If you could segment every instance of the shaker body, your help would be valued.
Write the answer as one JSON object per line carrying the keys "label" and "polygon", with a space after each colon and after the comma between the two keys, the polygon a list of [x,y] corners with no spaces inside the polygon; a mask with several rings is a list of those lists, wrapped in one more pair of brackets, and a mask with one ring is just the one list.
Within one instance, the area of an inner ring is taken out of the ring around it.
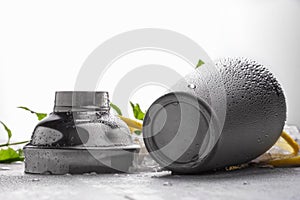
{"label": "shaker body", "polygon": [[[161,97],[152,104],[148,111],[144,120],[144,140],[147,148],[154,159],[164,167],[174,172],[187,174],[222,168],[251,161],[268,150],[277,140],[280,136],[286,119],[286,106],[284,94],[279,84],[270,72],[263,66],[253,61],[245,59],[225,59],[217,62],[215,70],[208,69],[215,66],[204,65],[180,81],[172,88],[173,92]],[[174,111],[167,102],[172,102],[182,108]],[[159,128],[154,123],[157,118],[164,122]],[[193,104],[193,108],[186,107],[186,102]],[[191,131],[190,126],[198,127]],[[176,142],[177,148],[171,145]],[[174,115],[182,116],[174,119]],[[186,127],[181,130],[177,127]],[[171,156],[176,152],[177,156]],[[184,146],[185,148],[178,148]]]}

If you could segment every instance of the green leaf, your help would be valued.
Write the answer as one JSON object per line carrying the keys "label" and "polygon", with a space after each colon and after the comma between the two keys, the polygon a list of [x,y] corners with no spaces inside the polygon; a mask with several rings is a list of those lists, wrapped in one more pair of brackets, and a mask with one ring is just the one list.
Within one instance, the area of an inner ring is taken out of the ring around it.
{"label": "green leaf", "polygon": [[35,114],[35,112],[26,107],[22,106],[20,106],[16,108],[18,108],[23,109],[32,113]]}
{"label": "green leaf", "polygon": [[120,108],[114,104],[112,103],[110,103],[110,106],[119,114],[117,115],[121,115],[122,117],[122,113]]}
{"label": "green leaf", "polygon": [[197,68],[203,65],[204,64],[205,64],[200,58],[196,66],[196,68]]}
{"label": "green leaf", "polygon": [[134,116],[134,117],[139,120],[143,120],[145,115],[145,114],[141,109],[139,105],[140,104],[136,104],[134,105],[131,101],[130,103],[133,110]]}
{"label": "green leaf", "polygon": [[0,152],[0,163],[9,163],[17,161],[22,161],[24,160],[23,151],[21,149],[17,150],[17,151],[11,148],[6,148],[8,149],[1,149]]}
{"label": "green leaf", "polygon": [[16,107],[30,112],[31,112],[31,113],[36,115],[39,121],[40,121],[46,117],[47,117],[47,114],[45,113],[38,113],[34,111],[33,111],[27,107],[22,106],[18,106],[20,107]]}
{"label": "green leaf", "polygon": [[38,118],[39,122],[40,121],[46,117],[47,117],[47,114],[45,113],[35,113]]}
{"label": "green leaf", "polygon": [[141,135],[142,131],[140,130],[136,130],[133,132],[137,135]]}
{"label": "green leaf", "polygon": [[4,128],[7,133],[8,137],[8,139],[7,143],[11,142],[10,141],[11,136],[12,138],[12,133],[10,129],[1,121],[0,122]]}

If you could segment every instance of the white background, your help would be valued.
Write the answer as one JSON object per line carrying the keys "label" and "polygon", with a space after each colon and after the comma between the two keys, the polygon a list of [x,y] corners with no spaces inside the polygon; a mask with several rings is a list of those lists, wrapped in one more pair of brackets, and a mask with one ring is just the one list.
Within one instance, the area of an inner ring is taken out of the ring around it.
{"label": "white background", "polygon": [[[173,30],[191,38],[203,47],[213,60],[220,57],[243,56],[252,58],[268,66],[283,86],[288,101],[288,122],[300,125],[300,114],[298,105],[299,97],[299,85],[298,81],[300,52],[300,1],[294,0],[241,0],[231,1],[227,0],[217,1],[210,0],[204,1],[163,1],[159,0],[145,1],[116,1],[112,0],[104,2],[98,1],[0,1],[0,120],[4,121],[13,131],[13,140],[28,139],[37,121],[35,117],[24,111],[16,109],[17,105],[27,106],[39,112],[51,112],[53,106],[54,92],[60,90],[73,90],[75,81],[80,68],[87,56],[98,46],[106,40],[117,34],[139,28],[161,28]],[[183,74],[188,72],[181,70],[184,63],[177,59],[154,53],[139,55],[133,55],[124,58],[114,65],[121,72],[112,74],[108,85],[98,85],[99,90],[109,89],[109,84],[115,84],[127,67],[151,63],[171,65]],[[156,87],[133,93],[133,99],[141,104],[144,109],[162,92],[162,88]],[[0,141],[5,141],[5,135],[0,128]]]}

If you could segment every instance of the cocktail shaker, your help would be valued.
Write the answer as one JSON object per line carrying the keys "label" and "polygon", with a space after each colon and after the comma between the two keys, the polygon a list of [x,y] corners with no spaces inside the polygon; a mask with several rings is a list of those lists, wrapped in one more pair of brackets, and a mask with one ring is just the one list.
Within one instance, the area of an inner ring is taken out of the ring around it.
{"label": "cocktail shaker", "polygon": [[139,151],[139,145],[133,143],[128,126],[117,116],[110,112],[110,104],[107,92],[79,91],[64,91],[60,92],[56,92],[54,111],[46,118],[39,123],[34,129],[30,143],[24,147],[25,161],[25,173],[31,173],[64,174],[69,173],[73,174],[94,172],[98,173],[127,172],[132,164],[134,153]]}
{"label": "cocktail shaker", "polygon": [[157,161],[163,167],[176,173],[187,174],[195,174],[210,170],[219,169],[248,162],[254,159],[268,150],[277,140],[280,136],[286,119],[286,106],[284,94],[279,84],[272,74],[262,65],[254,61],[243,58],[217,60],[215,66],[203,65],[180,81],[173,87],[171,92],[157,99],[149,108],[144,119],[143,132],[145,145],[153,159]]}

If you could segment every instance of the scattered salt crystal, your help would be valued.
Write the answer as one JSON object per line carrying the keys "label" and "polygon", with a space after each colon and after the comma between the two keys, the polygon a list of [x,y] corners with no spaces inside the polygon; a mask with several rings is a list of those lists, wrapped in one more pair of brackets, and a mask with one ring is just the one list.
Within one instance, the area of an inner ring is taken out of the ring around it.
{"label": "scattered salt crystal", "polygon": [[172,183],[168,182],[164,182],[163,185],[166,186],[172,186]]}
{"label": "scattered salt crystal", "polygon": [[246,180],[245,182],[244,180],[243,185],[248,185],[249,184]]}
{"label": "scattered salt crystal", "polygon": [[0,170],[10,170],[10,168],[8,167],[0,167]]}

